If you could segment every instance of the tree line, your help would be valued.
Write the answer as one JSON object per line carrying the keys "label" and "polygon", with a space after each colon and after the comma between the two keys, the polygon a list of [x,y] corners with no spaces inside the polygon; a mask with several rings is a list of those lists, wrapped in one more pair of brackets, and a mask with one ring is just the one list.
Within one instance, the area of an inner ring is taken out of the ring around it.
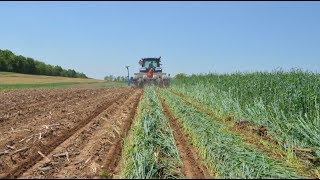
{"label": "tree line", "polygon": [[109,75],[105,76],[104,80],[110,81],[123,82],[127,82],[128,78],[127,80],[127,76],[120,76]]}
{"label": "tree line", "polygon": [[14,72],[18,73],[31,74],[37,75],[58,76],[66,77],[81,78],[87,78],[87,76],[83,73],[76,72],[75,70],[71,69],[64,69],[60,66],[54,66],[34,59],[29,57],[25,57],[20,55],[16,55],[9,50],[1,50],[0,48],[0,71]]}

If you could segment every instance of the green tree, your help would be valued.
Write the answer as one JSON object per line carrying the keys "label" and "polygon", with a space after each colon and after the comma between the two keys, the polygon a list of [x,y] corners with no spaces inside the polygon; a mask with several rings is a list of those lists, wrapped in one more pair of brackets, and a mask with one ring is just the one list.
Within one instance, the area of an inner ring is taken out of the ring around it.
{"label": "green tree", "polygon": [[71,69],[68,69],[67,72],[67,77],[75,77],[76,73],[75,70]]}
{"label": "green tree", "polygon": [[26,59],[28,67],[27,68],[26,73],[31,74],[35,74],[36,72],[36,68],[34,59],[30,58],[28,58]]}
{"label": "green tree", "polygon": [[8,50],[3,50],[1,53],[1,57],[6,63],[5,62],[6,66],[6,71],[13,72],[13,64],[15,55],[10,51]]}
{"label": "green tree", "polygon": [[15,56],[14,61],[15,59],[14,65],[13,63],[14,67],[13,65],[14,69],[14,72],[23,73],[24,73],[26,64],[26,58],[20,55],[19,56]]}
{"label": "green tree", "polygon": [[46,65],[46,75],[51,76],[53,75],[53,66],[51,65]]}
{"label": "green tree", "polygon": [[63,69],[61,73],[61,76],[66,77],[68,77],[68,71],[64,69]]}
{"label": "green tree", "polygon": [[0,71],[7,71],[7,62],[5,58],[4,57],[3,52],[4,51],[0,50]]}
{"label": "green tree", "polygon": [[44,63],[40,61],[35,61],[36,71],[38,75],[45,75],[46,73],[46,67],[45,63]]}
{"label": "green tree", "polygon": [[76,72],[75,70],[71,69],[66,70],[59,66],[54,66],[31,58],[27,58],[21,55],[16,56],[16,55],[9,50],[0,50],[0,71],[16,72],[20,73],[33,74],[41,75],[58,76],[70,77],[83,78],[87,78],[87,76],[83,73]]}
{"label": "green tree", "polygon": [[115,80],[114,79],[114,76],[112,75],[109,75],[105,76],[104,80],[111,81]]}
{"label": "green tree", "polygon": [[54,66],[53,68],[52,75],[55,76],[60,76],[62,71],[63,71],[62,67],[60,66]]}

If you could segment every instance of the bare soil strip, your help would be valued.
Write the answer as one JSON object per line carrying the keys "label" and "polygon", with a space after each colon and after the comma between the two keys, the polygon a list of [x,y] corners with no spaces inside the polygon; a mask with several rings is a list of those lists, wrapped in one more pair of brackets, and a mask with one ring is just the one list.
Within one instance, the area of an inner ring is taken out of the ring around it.
{"label": "bare soil strip", "polygon": [[[139,95],[135,97],[134,102],[130,105],[133,107],[128,107],[131,108],[126,110],[127,112],[130,110],[130,114],[122,121],[124,121],[122,125],[121,126],[121,130],[119,136],[116,136],[116,137],[112,146],[106,157],[106,161],[105,166],[106,167],[102,169],[108,174],[106,175],[110,178],[114,177],[114,175],[119,173],[119,169],[122,167],[118,167],[119,163],[121,159],[122,152],[124,140],[126,137],[128,133],[131,128],[133,122],[136,118],[138,105],[141,99],[143,92],[143,90],[139,90]],[[123,108],[125,109],[129,106],[126,106]]]}
{"label": "bare soil strip", "polygon": [[189,178],[194,178],[198,179],[211,178],[206,167],[202,165],[198,156],[197,155],[195,150],[190,143],[189,144],[190,140],[187,135],[188,134],[185,134],[180,123],[168,106],[165,102],[165,100],[161,98],[162,106],[164,109],[165,114],[169,119],[170,124],[173,129],[174,138],[175,138],[177,145],[183,160],[183,171],[186,177]]}
{"label": "bare soil strip", "polygon": [[[32,112],[27,111],[28,117],[26,118],[20,116],[18,117],[9,119],[4,125],[0,126],[0,152],[6,150],[8,145],[16,148],[17,149],[29,146],[33,146],[36,142],[40,141],[45,144],[52,138],[55,138],[63,134],[65,130],[70,129],[77,124],[80,120],[85,118],[92,114],[98,106],[106,100],[110,100],[124,91],[124,89],[116,92],[106,90],[99,93],[96,93],[99,91],[89,91],[89,98],[75,98],[71,101],[55,102],[52,98],[53,107],[50,103],[46,106],[40,106],[41,110],[41,114],[35,114]],[[21,156],[14,156],[14,160],[7,156],[0,156],[0,177],[6,172],[18,164],[21,159]],[[76,90],[75,95],[71,93],[70,96],[77,96]],[[88,94],[84,92],[83,97],[86,97]],[[22,155],[28,156],[28,151]]]}
{"label": "bare soil strip", "polygon": [[75,95],[77,95],[81,96],[83,92],[85,95],[87,92],[91,92],[89,89],[85,90],[75,89],[77,90],[63,89],[35,89],[29,90],[23,89],[19,89],[17,90],[13,90],[2,92],[0,94],[0,109],[2,113],[9,113],[13,114],[16,113],[12,111],[27,109],[35,106],[39,106],[39,104],[44,105],[48,102],[50,102],[50,100],[55,99],[58,101],[63,101],[63,100],[71,98],[76,97]]}
{"label": "bare soil strip", "polygon": [[[121,154],[122,146],[121,142],[126,133],[129,129],[134,117],[139,100],[143,92],[139,90],[140,91],[131,92],[126,94],[115,103],[109,107],[89,123],[74,134],[67,140],[57,147],[47,156],[52,161],[48,163],[45,158],[39,162],[23,174],[21,177],[26,178],[80,178],[101,178],[101,174],[105,173],[111,175],[114,168],[117,164]],[[68,159],[66,156],[68,153]]]}
{"label": "bare soil strip", "polygon": [[[108,90],[98,90],[100,91],[85,90],[81,91],[77,90],[62,90],[66,92],[62,93],[51,90],[47,90],[45,91],[41,91],[43,97],[44,101],[37,103],[33,103],[31,102],[37,95],[33,93],[26,93],[22,91],[15,91],[15,94],[11,94],[13,96],[5,97],[1,96],[2,98],[7,99],[5,107],[1,108],[0,121],[0,131],[5,132],[5,128],[10,126],[13,127],[21,127],[19,126],[25,124],[35,117],[43,115],[51,116],[53,112],[51,111],[61,109],[67,106],[71,106],[78,105],[80,101],[91,99],[97,96],[102,96],[107,93],[112,91]],[[16,94],[24,94],[25,96],[31,98],[26,98],[14,99]]]}
{"label": "bare soil strip", "polygon": [[53,150],[63,142],[66,140],[80,129],[90,122],[90,121],[114,103],[116,103],[123,95],[127,94],[131,91],[133,91],[127,89],[115,96],[115,97],[108,99],[104,102],[99,105],[98,106],[91,115],[83,117],[78,117],[82,120],[79,120],[77,124],[69,129],[64,130],[65,133],[64,133],[60,136],[53,138],[49,139],[47,143],[43,143],[39,141],[33,144],[32,147],[27,147],[26,151],[28,151],[28,154],[25,158],[25,155],[19,152],[21,157],[21,159],[25,159],[23,161],[18,163],[13,169],[9,170],[10,171],[3,176],[6,178],[16,178],[20,176],[20,175],[31,167],[43,158],[43,155],[46,156]]}
{"label": "bare soil strip", "polygon": [[[51,98],[49,104],[40,104],[32,108],[25,110],[21,110],[18,115],[11,117],[7,120],[1,124],[0,128],[1,136],[4,139],[8,141],[14,141],[15,138],[20,138],[24,136],[27,136],[29,132],[32,132],[39,128],[39,126],[44,125],[54,124],[60,122],[63,118],[73,119],[73,116],[79,116],[84,113],[95,109],[96,103],[107,95],[111,97],[111,93],[107,91],[103,92],[96,93],[90,92],[83,92],[83,95],[80,97],[74,95],[70,95],[70,100],[60,101]],[[0,141],[0,148],[4,146],[2,144]],[[25,130],[24,133],[20,131]],[[82,109],[85,112],[81,112]],[[72,122],[68,122],[69,125]],[[63,96],[60,98],[64,98]]]}

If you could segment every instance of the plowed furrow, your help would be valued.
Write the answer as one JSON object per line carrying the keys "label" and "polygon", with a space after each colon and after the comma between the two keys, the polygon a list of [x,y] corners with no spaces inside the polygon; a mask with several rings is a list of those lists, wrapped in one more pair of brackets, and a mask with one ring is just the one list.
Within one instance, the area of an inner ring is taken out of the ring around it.
{"label": "plowed furrow", "polygon": [[[89,99],[98,95],[102,95],[104,93],[111,92],[108,89],[103,91],[95,91],[95,95],[90,91],[72,91],[63,93],[59,93],[55,96],[49,96],[45,98],[46,100],[42,102],[37,103],[33,103],[28,101],[22,100],[23,102],[10,108],[10,105],[8,105],[1,110],[1,115],[2,120],[0,122],[1,128],[9,125],[7,124],[19,125],[16,123],[21,123],[21,120],[25,120],[27,118],[32,118],[40,115],[45,113],[49,115],[48,111],[57,108],[62,108],[63,106],[67,106],[78,103],[76,101],[82,100]],[[52,93],[49,89],[48,92],[43,92],[44,94],[48,94]]]}
{"label": "plowed furrow", "polygon": [[[52,160],[52,164],[46,164],[45,160],[40,161],[21,176],[25,178],[30,178],[34,177],[39,178],[88,178],[99,177],[104,171],[104,167],[108,167],[106,163],[108,159],[108,152],[112,151],[113,147],[117,142],[122,133],[119,129],[127,124],[127,121],[132,121],[132,113],[133,115],[141,94],[140,90],[135,92],[131,92],[126,94],[115,103],[110,106],[104,111],[96,117],[88,124],[73,135],[52,151],[48,156]],[[55,158],[56,154],[60,154],[68,151],[69,156],[67,160],[66,156],[59,158]],[[45,167],[52,168],[48,171],[41,171]],[[118,156],[112,155],[113,159]],[[120,150],[121,146],[117,149]]]}
{"label": "plowed furrow", "polygon": [[125,111],[127,112],[127,116],[126,117],[122,116],[124,119],[122,124],[120,127],[120,133],[118,137],[117,135],[111,148],[108,152],[106,157],[105,160],[103,171],[106,172],[108,177],[112,177],[119,172],[115,172],[120,169],[119,168],[118,166],[120,161],[123,147],[123,143],[125,138],[127,135],[136,116],[138,105],[141,98],[142,93],[143,95],[143,90],[140,90],[137,96],[131,101],[129,106],[124,106]]}
{"label": "plowed furrow", "polygon": [[58,101],[64,101],[68,99],[77,97],[78,95],[83,97],[82,95],[90,92],[90,90],[69,90],[63,89],[58,91],[53,89],[46,89],[39,91],[38,89],[34,89],[33,91],[22,89],[18,89],[20,90],[11,90],[12,92],[8,94],[9,93],[1,93],[0,96],[0,111],[1,113],[5,113],[9,112],[12,114],[16,113],[15,112],[31,108],[35,106],[44,105],[45,105],[53,99],[55,99]]}
{"label": "plowed furrow", "polygon": [[42,152],[42,154],[47,155],[58,146],[67,139],[74,134],[80,129],[90,122],[91,120],[97,116],[114,103],[115,103],[125,94],[133,90],[128,90],[126,91],[125,91],[119,95],[109,100],[108,100],[100,105],[98,107],[91,115],[84,119],[83,119],[77,124],[73,127],[70,129],[65,131],[65,133],[61,136],[54,139],[49,140],[47,144],[44,144],[40,142],[36,143],[32,148],[29,148],[32,150],[30,155],[21,163],[15,168],[9,171],[4,177],[7,178],[16,178],[18,177],[27,170],[43,158],[38,153],[38,151]]}
{"label": "plowed furrow", "polygon": [[[16,119],[13,119],[4,125],[0,127],[1,133],[1,138],[5,141],[0,141],[0,150],[4,149],[8,141],[21,144],[20,140],[30,135],[38,132],[41,130],[41,126],[59,123],[63,124],[65,126],[71,127],[74,123],[78,123],[79,116],[80,117],[86,116],[89,113],[94,110],[101,100],[105,98],[110,98],[119,92],[113,93],[108,92],[107,90],[105,95],[103,94],[83,99],[75,99],[69,102],[59,103],[55,103],[52,99],[53,105],[49,104],[48,106],[40,107],[43,109],[42,113],[33,116],[28,118],[24,118],[20,117]],[[18,130],[11,131],[11,127],[13,127]],[[33,112],[29,113],[33,115]]]}
{"label": "plowed furrow", "polygon": [[[5,173],[19,165],[22,160],[29,156],[29,154],[34,151],[28,150],[24,152],[11,155],[15,150],[8,149],[7,146],[8,144],[16,149],[37,145],[37,142],[41,141],[41,143],[45,144],[49,144],[50,140],[58,137],[63,135],[65,131],[73,127],[83,119],[84,119],[90,115],[94,112],[96,108],[106,100],[109,101],[115,98],[124,92],[129,92],[128,90],[122,89],[123,90],[118,90],[112,93],[108,93],[104,95],[100,95],[96,97],[86,100],[78,101],[79,105],[73,106],[68,106],[64,109],[57,108],[58,113],[57,114],[53,111],[52,117],[35,117],[35,119],[26,119],[24,124],[19,126],[12,126],[20,130],[24,128],[31,129],[31,131],[22,131],[6,134],[1,136],[0,143],[0,152],[7,151],[10,153],[2,156],[0,154],[0,177],[3,177]],[[52,124],[55,124],[59,126],[45,127]],[[65,112],[58,112],[62,110],[65,110]]]}

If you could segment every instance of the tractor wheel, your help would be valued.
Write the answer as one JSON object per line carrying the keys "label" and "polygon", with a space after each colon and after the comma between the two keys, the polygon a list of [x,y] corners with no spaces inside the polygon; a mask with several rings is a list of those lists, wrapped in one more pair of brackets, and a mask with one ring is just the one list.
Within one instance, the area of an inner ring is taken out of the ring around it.
{"label": "tractor wheel", "polygon": [[143,80],[144,79],[140,78],[138,80],[138,88],[143,88],[144,84]]}
{"label": "tractor wheel", "polygon": [[163,82],[164,87],[169,87],[170,85],[170,80],[168,79],[164,79]]}
{"label": "tractor wheel", "polygon": [[162,87],[162,85],[163,83],[161,78],[157,78],[156,81],[156,86],[161,87]]}

